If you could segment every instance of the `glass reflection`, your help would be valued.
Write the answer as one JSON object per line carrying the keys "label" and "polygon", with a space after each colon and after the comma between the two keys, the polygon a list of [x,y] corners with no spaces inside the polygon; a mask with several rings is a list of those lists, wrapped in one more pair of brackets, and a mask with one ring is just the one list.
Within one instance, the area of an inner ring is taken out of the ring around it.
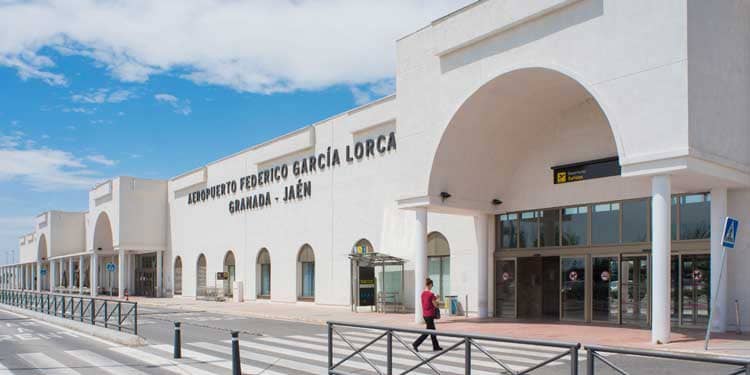
{"label": "glass reflection", "polygon": [[580,257],[565,257],[561,258],[562,297],[562,320],[585,320],[585,257]]}
{"label": "glass reflection", "polygon": [[537,211],[522,212],[521,214],[519,238],[519,244],[521,248],[538,247],[538,234],[539,228],[538,217],[539,215]]}
{"label": "glass reflection", "polygon": [[619,219],[620,203],[605,203],[593,205],[591,229],[592,230],[591,237],[592,244],[600,244],[619,243]]}
{"label": "glass reflection", "polygon": [[588,206],[581,206],[579,207],[571,207],[563,209],[562,220],[562,242],[563,246],[578,246],[588,244],[587,230],[588,224]]}
{"label": "glass reflection", "polygon": [[622,242],[627,243],[646,242],[648,239],[647,235],[648,231],[648,211],[649,205],[647,199],[643,199],[639,200],[633,200],[622,202]]}
{"label": "glass reflection", "polygon": [[694,194],[679,197],[680,240],[705,239],[710,237],[710,196],[707,194]]}
{"label": "glass reflection", "polygon": [[540,244],[542,247],[547,246],[560,246],[560,210],[556,209],[551,210],[547,210],[541,211],[540,224]]}
{"label": "glass reflection", "polygon": [[618,261],[618,257],[593,257],[593,295],[592,320],[615,322],[619,322],[619,284]]}
{"label": "glass reflection", "polygon": [[515,276],[515,260],[501,260],[496,262],[495,282],[496,284],[496,302],[495,304],[496,316],[500,317],[515,318],[515,291],[516,287]]}

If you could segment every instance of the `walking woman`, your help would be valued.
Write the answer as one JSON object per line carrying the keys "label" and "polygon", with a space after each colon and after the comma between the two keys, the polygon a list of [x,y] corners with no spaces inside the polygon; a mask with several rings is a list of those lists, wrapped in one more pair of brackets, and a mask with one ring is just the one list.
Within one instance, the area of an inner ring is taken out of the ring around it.
{"label": "walking woman", "polygon": [[[426,329],[431,330],[435,330],[435,318],[437,317],[438,301],[438,296],[432,292],[433,282],[430,278],[426,278],[425,287],[421,295],[421,301],[423,316],[426,325]],[[423,334],[412,344],[415,351],[419,352],[419,347],[427,337],[427,334]],[[438,351],[442,350],[438,342],[436,335],[432,334],[430,336],[432,342],[433,350]]]}

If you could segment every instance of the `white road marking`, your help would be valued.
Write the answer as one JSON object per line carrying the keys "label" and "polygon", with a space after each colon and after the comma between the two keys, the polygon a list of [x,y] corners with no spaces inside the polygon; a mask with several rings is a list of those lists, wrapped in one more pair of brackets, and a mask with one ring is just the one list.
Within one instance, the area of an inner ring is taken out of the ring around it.
{"label": "white road marking", "polygon": [[115,347],[109,349],[124,355],[148,363],[149,365],[158,367],[164,370],[179,374],[204,375],[213,375],[213,372],[207,371],[191,366],[187,365],[140,350],[128,347]]}
{"label": "white road marking", "polygon": [[[299,373],[315,374],[326,373],[327,371],[325,367],[323,367],[312,365],[302,362],[292,361],[287,359],[269,356],[255,352],[241,354],[242,358],[252,363],[264,363],[271,367],[276,366],[294,369]],[[231,349],[229,345],[223,346],[206,342],[187,343],[188,345],[220,353],[225,353]],[[266,369],[262,374],[267,375],[280,375],[280,373]]]}
{"label": "white road marking", "polygon": [[42,353],[20,353],[18,356],[35,368],[39,370],[46,375],[75,375],[80,373],[73,370],[54,359]]}
{"label": "white road marking", "polygon": [[84,350],[71,350],[69,351],[65,351],[65,353],[74,357],[79,360],[95,367],[99,370],[115,375],[143,375],[144,373],[138,370],[90,351]]}

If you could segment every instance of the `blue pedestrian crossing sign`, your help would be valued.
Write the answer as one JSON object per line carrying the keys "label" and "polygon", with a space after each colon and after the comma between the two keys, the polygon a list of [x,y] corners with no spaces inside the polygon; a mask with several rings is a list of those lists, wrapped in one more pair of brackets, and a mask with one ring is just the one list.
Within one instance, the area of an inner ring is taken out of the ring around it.
{"label": "blue pedestrian crossing sign", "polygon": [[40,268],[40,275],[42,276],[46,276],[47,272],[47,269],[45,268]]}
{"label": "blue pedestrian crossing sign", "polygon": [[114,272],[116,270],[116,266],[115,264],[110,262],[106,264],[106,270],[109,272]]}
{"label": "blue pedestrian crossing sign", "polygon": [[729,217],[727,217],[725,223],[723,233],[722,242],[722,246],[730,249],[735,247],[736,238],[739,227],[739,220]]}

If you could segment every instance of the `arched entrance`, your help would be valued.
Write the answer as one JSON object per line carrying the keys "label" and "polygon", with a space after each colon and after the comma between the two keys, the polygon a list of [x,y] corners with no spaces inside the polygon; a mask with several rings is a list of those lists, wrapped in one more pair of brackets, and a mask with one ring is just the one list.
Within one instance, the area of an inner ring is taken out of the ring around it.
{"label": "arched entrance", "polygon": [[298,299],[308,301],[314,301],[315,297],[315,259],[314,252],[311,246],[306,244],[301,247],[298,253],[297,261]]}
{"label": "arched entrance", "polygon": [[269,252],[266,248],[262,248],[258,255],[256,264],[256,275],[258,275],[256,281],[257,289],[256,293],[258,298],[265,299],[270,299],[271,295],[271,261]]}
{"label": "arched entrance", "polygon": [[46,291],[50,291],[49,276],[49,264],[48,259],[49,255],[46,237],[43,233],[39,238],[38,243],[37,259],[41,267],[33,277],[37,278],[41,277],[39,283],[41,290]]}
{"label": "arched entrance", "polygon": [[174,263],[174,274],[173,278],[174,282],[174,295],[182,295],[182,261],[180,256],[176,256]]}
{"label": "arched entrance", "polygon": [[207,285],[207,269],[206,258],[204,254],[200,254],[197,260],[196,265],[196,296],[207,296],[207,291],[206,289]]}
{"label": "arched entrance", "polygon": [[228,251],[224,257],[223,266],[223,271],[228,274],[228,278],[224,282],[224,295],[228,297],[233,297],[233,284],[235,280],[235,257],[232,251]]}
{"label": "arched entrance", "polygon": [[433,291],[442,297],[451,293],[450,284],[450,247],[446,238],[439,232],[432,232],[428,235],[427,244],[428,266],[428,277],[432,279],[434,284]]}
{"label": "arched entrance", "polygon": [[93,242],[93,252],[92,256],[96,257],[96,261],[90,263],[96,268],[91,274],[92,279],[91,286],[95,295],[101,292],[112,294],[117,293],[120,266],[116,267],[114,272],[108,272],[106,269],[106,263],[113,263],[119,266],[119,260],[114,251],[114,245],[112,225],[109,216],[106,212],[101,212],[97,218],[94,229]]}

